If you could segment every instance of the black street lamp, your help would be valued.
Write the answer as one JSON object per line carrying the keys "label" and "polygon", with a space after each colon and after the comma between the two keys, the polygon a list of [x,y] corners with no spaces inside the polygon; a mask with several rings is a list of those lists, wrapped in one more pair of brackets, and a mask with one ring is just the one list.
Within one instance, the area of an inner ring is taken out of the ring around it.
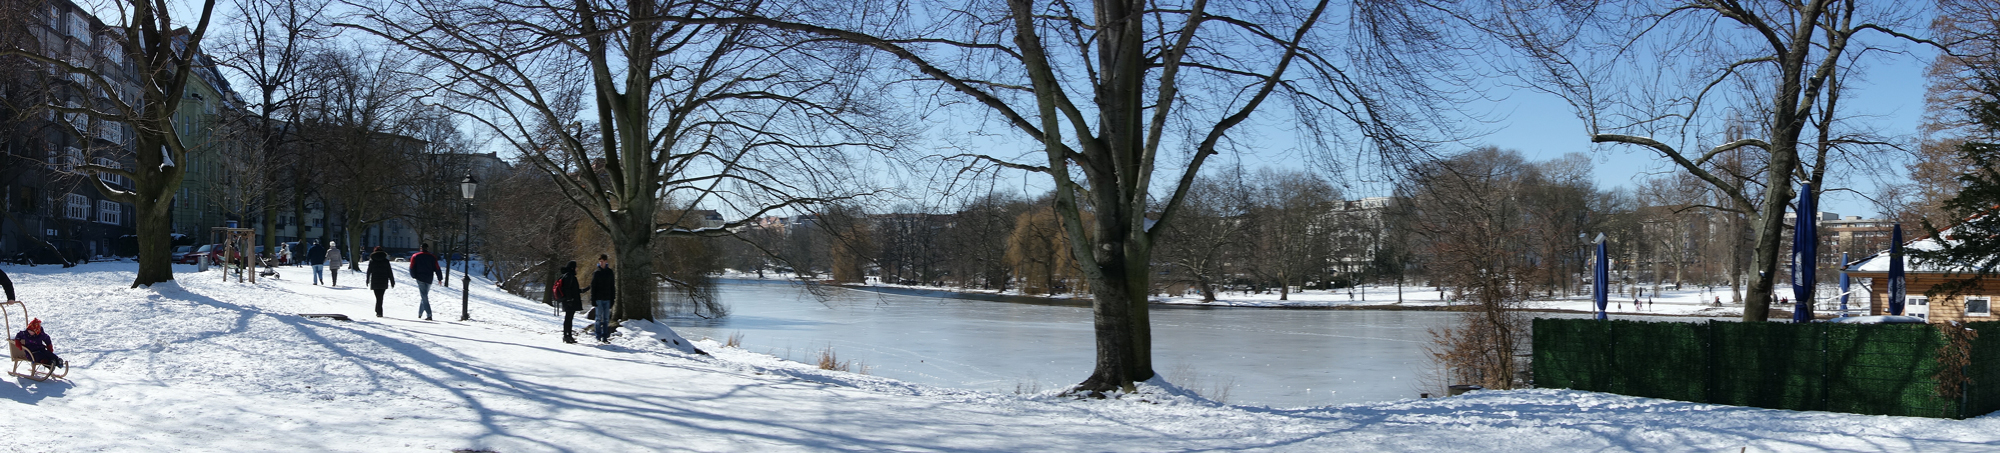
{"label": "black street lamp", "polygon": [[472,202],[478,183],[473,176],[468,173],[460,184],[462,195],[467,202],[464,242],[465,246],[461,250],[464,255],[460,258],[464,262],[463,266],[461,291],[462,295],[461,315],[461,321],[470,320],[469,313],[470,264],[471,260],[470,253],[470,223],[473,206]]}

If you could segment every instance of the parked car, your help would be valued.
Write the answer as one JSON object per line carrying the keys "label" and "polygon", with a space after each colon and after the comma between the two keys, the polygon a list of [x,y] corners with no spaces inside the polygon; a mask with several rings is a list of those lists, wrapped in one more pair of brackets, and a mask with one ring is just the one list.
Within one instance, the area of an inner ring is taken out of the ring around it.
{"label": "parked car", "polygon": [[181,262],[184,256],[194,251],[195,246],[178,246],[174,248],[170,258],[170,261],[177,263]]}
{"label": "parked car", "polygon": [[218,244],[208,244],[199,247],[193,251],[186,254],[175,260],[176,263],[183,264],[195,264],[201,259],[210,258],[217,254],[220,248]]}

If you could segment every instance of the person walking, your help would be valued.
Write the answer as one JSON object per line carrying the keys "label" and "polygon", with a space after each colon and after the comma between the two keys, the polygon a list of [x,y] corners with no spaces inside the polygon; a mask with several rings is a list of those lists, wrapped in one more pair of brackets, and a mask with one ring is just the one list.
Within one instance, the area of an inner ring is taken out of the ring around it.
{"label": "person walking", "polygon": [[595,314],[593,335],[601,343],[609,343],[610,326],[612,305],[616,296],[615,275],[608,262],[608,255],[600,254],[599,261],[591,279],[590,292]]}
{"label": "person walking", "polygon": [[556,297],[564,314],[563,329],[563,343],[575,343],[573,332],[573,323],[576,312],[581,310],[581,288],[576,277],[577,263],[571,260],[561,270],[561,276],[553,286]]}
{"label": "person walking", "polygon": [[378,249],[369,255],[367,278],[370,289],[374,292],[375,300],[375,313],[377,317],[383,317],[383,307],[384,295],[387,290],[395,286],[392,266],[387,255]]}
{"label": "person walking", "polygon": [[420,251],[410,257],[410,275],[416,281],[420,296],[420,304],[418,310],[418,317],[427,320],[432,320],[432,312],[428,296],[431,284],[434,278],[439,276],[441,271],[436,255],[429,252],[429,243],[420,244]]}
{"label": "person walking", "polygon": [[337,286],[338,278],[342,271],[344,264],[344,256],[338,247],[336,242],[329,242],[329,246],[324,251],[324,259],[326,263],[332,270],[331,278],[329,282],[330,286]]}
{"label": "person walking", "polygon": [[323,269],[329,255],[324,245],[319,244],[317,240],[313,240],[311,246],[305,254],[305,261],[311,266],[313,278],[312,285],[320,285],[324,282]]}

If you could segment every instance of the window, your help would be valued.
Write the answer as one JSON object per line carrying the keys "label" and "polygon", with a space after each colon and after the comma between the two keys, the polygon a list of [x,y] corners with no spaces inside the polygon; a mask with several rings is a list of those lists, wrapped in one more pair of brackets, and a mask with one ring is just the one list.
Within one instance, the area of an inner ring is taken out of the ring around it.
{"label": "window", "polygon": [[98,202],[98,222],[115,225],[120,224],[121,220],[122,210],[121,205],[115,202],[107,200],[102,200]]}
{"label": "window", "polygon": [[79,13],[73,13],[68,16],[70,22],[68,32],[72,36],[78,38],[86,46],[90,46],[92,37],[86,19]]}
{"label": "window", "polygon": [[1990,316],[1990,299],[1985,297],[1980,297],[1976,298],[1966,298],[1966,316],[1976,316],[1981,317]]}
{"label": "window", "polygon": [[[70,113],[63,113],[63,117],[68,126],[80,132],[84,131],[87,125],[88,118],[85,114],[69,112]],[[82,107],[74,101],[69,101],[66,108],[75,109],[81,109]]]}
{"label": "window", "polygon": [[123,145],[123,129],[121,124],[108,121],[98,121],[94,129],[96,137],[102,140],[116,144]]}
{"label": "window", "polygon": [[[98,173],[99,179],[110,185],[117,186],[125,185],[125,178],[121,176],[110,173]],[[122,168],[116,161],[105,158],[97,158],[93,161],[96,165],[110,168]]]}
{"label": "window", "polygon": [[60,154],[57,154],[52,151],[50,157],[49,167],[53,169],[58,169],[64,172],[74,172],[76,166],[83,163],[81,150],[74,147],[64,147],[64,151]]}
{"label": "window", "polygon": [[89,218],[90,206],[88,198],[82,195],[76,194],[66,194],[67,206],[65,217],[78,220],[84,220]]}
{"label": "window", "polygon": [[102,55],[116,67],[123,67],[125,64],[124,48],[112,40],[104,40],[102,47]]}

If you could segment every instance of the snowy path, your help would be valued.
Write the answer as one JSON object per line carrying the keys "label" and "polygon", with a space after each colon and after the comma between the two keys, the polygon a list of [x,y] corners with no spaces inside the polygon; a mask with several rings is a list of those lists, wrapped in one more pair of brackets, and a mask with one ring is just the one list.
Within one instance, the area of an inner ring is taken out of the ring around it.
{"label": "snowy path", "polygon": [[[1486,392],[1456,398],[1299,409],[1226,407],[1161,391],[1139,401],[1081,402],[1045,395],[1018,396],[934,388],[855,374],[829,372],[704,342],[716,357],[688,356],[649,339],[624,337],[610,345],[560,344],[546,307],[478,286],[473,293],[473,322],[411,320],[416,290],[408,284],[390,292],[389,318],[375,318],[367,291],[306,286],[307,271],[285,270],[290,279],[247,285],[215,281],[211,275],[182,275],[179,284],[127,290],[132,264],[104,263],[69,269],[8,267],[37,317],[43,317],[61,352],[78,365],[69,382],[0,384],[0,448],[33,451],[127,450],[264,451],[270,450],[415,451],[482,449],[497,451],[796,451],[841,450],[954,451],[1178,451],[1182,450],[1413,451],[1737,450],[2000,451],[2000,417],[1958,421],[1747,409],[1557,390]],[[438,319],[457,318],[457,288],[432,290]],[[302,318],[305,312],[338,312],[354,317],[352,322]]]}

